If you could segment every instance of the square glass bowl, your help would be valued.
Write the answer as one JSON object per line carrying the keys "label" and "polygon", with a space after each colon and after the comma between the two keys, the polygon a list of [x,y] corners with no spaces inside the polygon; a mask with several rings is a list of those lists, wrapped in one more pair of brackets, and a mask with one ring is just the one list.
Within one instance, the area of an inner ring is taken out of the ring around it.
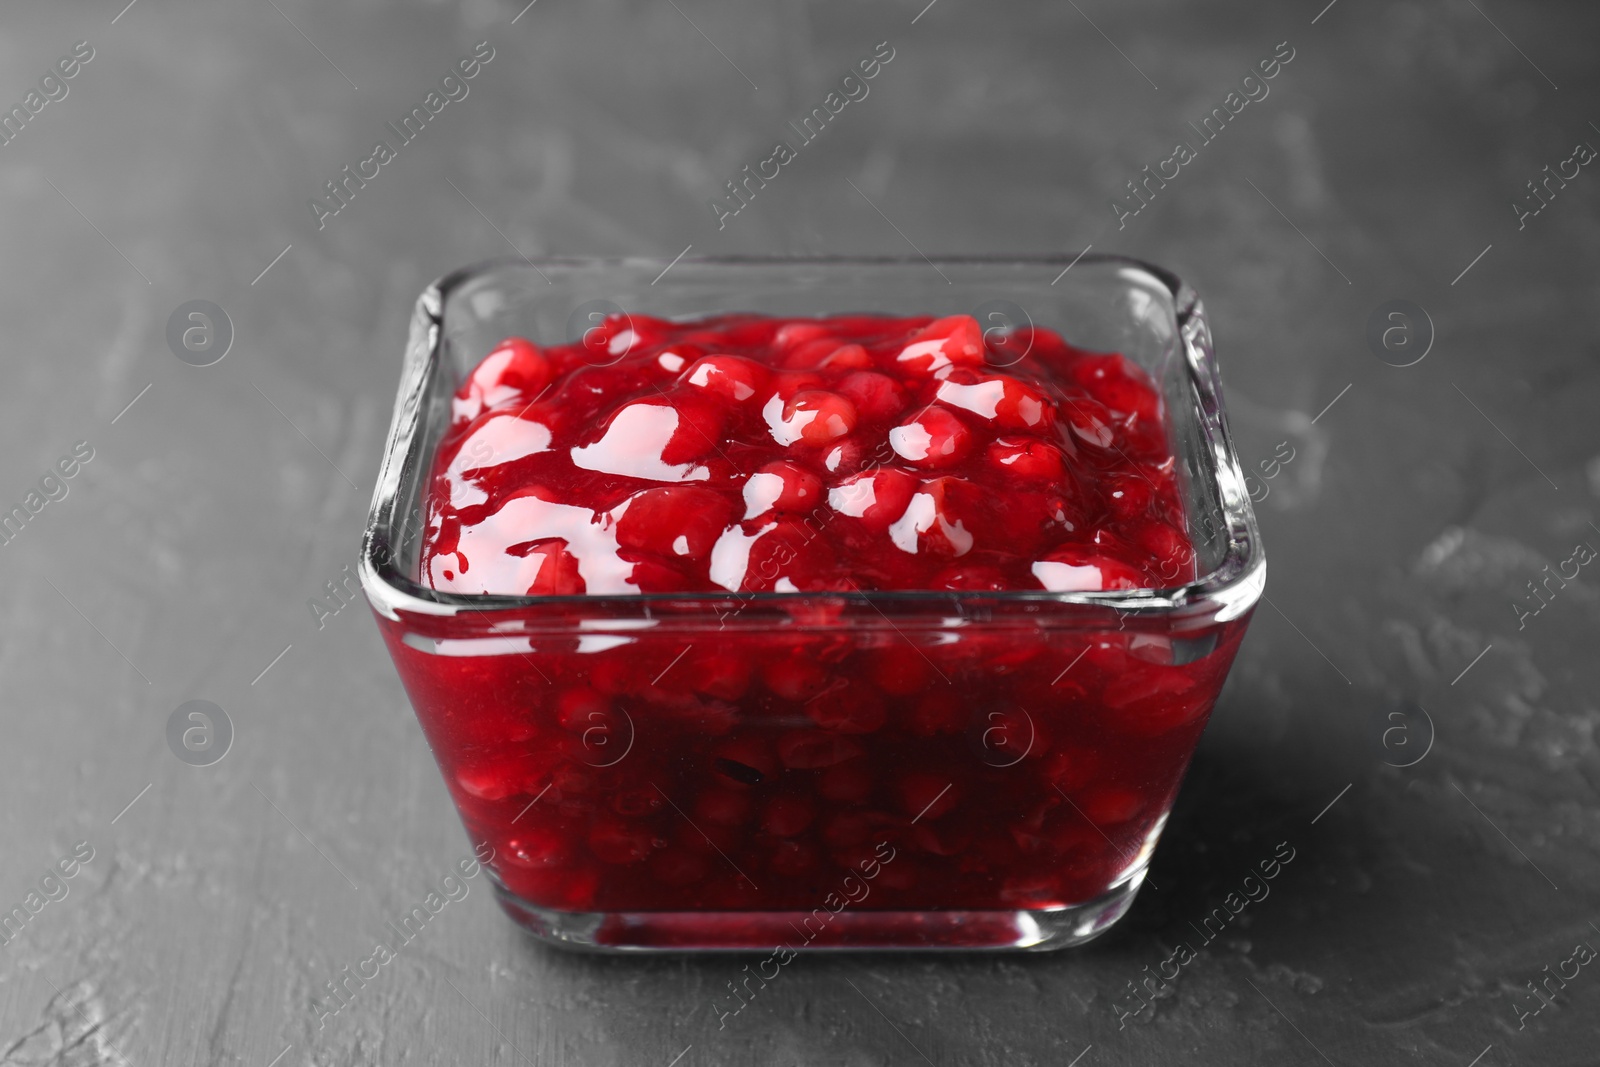
{"label": "square glass bowl", "polygon": [[[509,260],[461,270],[431,285],[416,303],[399,393],[364,541],[360,576],[382,633],[471,839],[494,850],[487,865],[505,911],[542,940],[602,950],[1054,949],[1101,933],[1129,908],[1265,581],[1259,533],[1225,420],[1210,333],[1197,295],[1172,274],[1125,258],[731,259],[692,261]],[[1158,381],[1199,577],[1180,587],[1116,592],[859,592],[534,597],[438,593],[418,582],[422,499],[457,384],[505,336],[545,345],[577,341],[609,313],[688,319],[733,312],[815,317],[857,312],[973,316],[998,338],[1030,323],[1055,329],[1077,348],[1124,353]],[[821,729],[800,698],[813,691],[872,712],[865,732]],[[782,680],[799,674],[826,682],[797,693]],[[604,701],[562,700],[575,687]]]}

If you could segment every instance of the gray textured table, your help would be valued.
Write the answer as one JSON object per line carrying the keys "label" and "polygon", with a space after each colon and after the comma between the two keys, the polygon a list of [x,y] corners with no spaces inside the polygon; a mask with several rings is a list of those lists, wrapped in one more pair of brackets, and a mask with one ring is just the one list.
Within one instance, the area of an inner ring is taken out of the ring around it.
{"label": "gray textured table", "polygon": [[[743,5],[707,0],[417,0],[405,3],[115,1],[7,7],[0,36],[0,102],[18,104],[0,151],[6,352],[0,406],[0,505],[29,513],[1,550],[0,908],[28,916],[0,948],[0,1064],[861,1064],[1425,1063],[1462,1066],[1593,1063],[1600,971],[1573,956],[1577,942],[1600,946],[1600,781],[1596,574],[1573,550],[1600,543],[1596,274],[1600,177],[1573,145],[1600,145],[1595,5],[1491,0],[1176,3]],[[1269,588],[1137,906],[1117,931],[1081,950],[1040,958],[804,958],[723,1030],[709,1006],[740,968],[731,958],[611,960],[544,951],[503,919],[481,880],[320,1030],[312,999],[466,853],[466,841],[364,606],[318,619],[309,607],[353,560],[392,402],[408,305],[427,280],[463,262],[508,253],[912,252],[1077,252],[1090,244],[1166,263],[1193,280],[1210,307],[1272,563]],[[896,51],[878,79],[748,207],[720,221],[708,202],[881,40]],[[493,57],[333,215],[324,185],[355,165],[482,40]],[[164,334],[174,308],[200,298],[223,306],[235,331],[226,359],[203,369],[175,359]],[[168,717],[195,698],[224,708],[235,733],[225,760],[188,767],[168,749]],[[1210,944],[1194,929],[1282,841],[1295,858]],[[1401,298],[1421,306],[1390,340],[1432,349],[1408,368],[1380,361],[1365,337],[1374,310]],[[1142,1007],[1133,987],[1187,939],[1198,955]],[[1175,177],[1114,209],[1146,165]],[[1268,83],[1242,79],[1275,52],[1293,54]],[[1580,570],[1538,602],[1528,583]],[[1210,140],[1197,126],[1219,106],[1230,119]],[[1551,167],[1546,204],[1527,189]]]}

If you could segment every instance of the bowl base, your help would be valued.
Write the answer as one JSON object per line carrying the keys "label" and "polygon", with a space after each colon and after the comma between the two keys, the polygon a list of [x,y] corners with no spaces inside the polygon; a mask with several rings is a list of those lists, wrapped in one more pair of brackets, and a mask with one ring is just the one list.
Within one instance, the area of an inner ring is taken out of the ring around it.
{"label": "bowl base", "polygon": [[[609,953],[664,952],[894,951],[899,950],[967,951],[971,950],[1050,951],[1082,944],[1102,934],[1129,909],[1144,878],[1142,869],[1103,895],[1082,904],[1046,910],[920,911],[855,910],[806,912],[795,911],[567,912],[536,906],[496,884],[497,898],[509,916],[541,941],[571,949]],[[831,916],[823,926],[817,915]]]}

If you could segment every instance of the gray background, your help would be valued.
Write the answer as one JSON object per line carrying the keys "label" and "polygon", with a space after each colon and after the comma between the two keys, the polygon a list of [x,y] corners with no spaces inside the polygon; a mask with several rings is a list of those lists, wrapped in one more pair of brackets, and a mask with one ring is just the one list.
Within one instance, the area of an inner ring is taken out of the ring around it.
{"label": "gray background", "polygon": [[[0,910],[12,908],[81,839],[96,856],[0,955],[0,1064],[311,1064],[885,1064],[1402,1063],[1591,1064],[1600,972],[1591,967],[1519,1031],[1526,982],[1600,937],[1596,569],[1587,569],[1521,630],[1513,604],[1581,539],[1600,547],[1596,272],[1600,175],[1592,164],[1519,232],[1510,202],[1581,139],[1600,147],[1596,5],[1485,0],[995,4],[923,2],[748,4],[701,0],[541,0],[523,15],[502,0],[10,4],[0,32],[0,102],[16,102],[77,40],[90,40],[95,59],[0,154],[4,383],[0,390],[0,502],[9,509],[80,439],[96,456],[0,555]],[[434,275],[489,255],[547,253],[910,252],[933,252],[1127,251],[1192,279],[1212,311],[1242,457],[1253,466],[1289,440],[1297,458],[1259,486],[1272,600],[1259,611],[1138,903],[1117,931],[1086,948],[1046,957],[803,958],[720,1032],[709,1006],[744,960],[584,958],[541,949],[502,918],[482,879],[320,1032],[310,998],[468,852],[460,827],[364,606],[316,623],[306,603],[353,560],[392,402],[409,303]],[[859,102],[720,233],[705,201],[885,38],[898,53]],[[306,203],[484,38],[497,52],[478,79],[319,233]],[[1286,39],[1297,53],[1270,88],[1120,233],[1107,202]],[[1283,840],[1297,859],[1153,1005],[1120,1031],[1113,1003]],[[1373,308],[1402,297],[1426,307],[1438,333],[1427,359],[1403,370],[1379,362],[1363,338]],[[230,355],[208,369],[183,365],[165,345],[167,315],[191,298],[222,304],[237,330]],[[191,698],[220,704],[236,731],[225,760],[192,768],[167,749],[167,716]],[[1402,700],[1427,708],[1437,736],[1422,762],[1426,725],[1378,740]]]}

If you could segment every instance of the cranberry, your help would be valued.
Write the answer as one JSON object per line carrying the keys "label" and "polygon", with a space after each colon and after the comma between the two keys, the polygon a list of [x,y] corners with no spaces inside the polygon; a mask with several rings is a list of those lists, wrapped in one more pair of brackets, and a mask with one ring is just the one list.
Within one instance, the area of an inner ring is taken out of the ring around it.
{"label": "cranberry", "polygon": [[971,446],[971,434],[961,420],[946,408],[934,405],[889,432],[889,440],[896,453],[905,460],[917,466],[930,469],[940,469],[955,465],[963,459]]}
{"label": "cranberry", "polygon": [[976,320],[970,316],[962,315],[936,320],[912,336],[895,357],[900,366],[907,371],[922,374],[932,374],[953,366],[980,366],[984,363],[985,350],[981,330]]}
{"label": "cranberry", "polygon": [[828,768],[819,776],[817,787],[819,794],[829,800],[848,803],[859,803],[865,801],[871,794],[873,786],[873,776],[865,760],[854,759]]}
{"label": "cranberry", "polygon": [[558,695],[555,706],[558,721],[563,728],[580,733],[591,728],[599,719],[605,717],[611,708],[611,702],[602,694],[587,686],[578,686],[563,691]]}
{"label": "cranberry", "polygon": [[1085,354],[1071,364],[1069,376],[1108,408],[1121,415],[1136,415],[1153,423],[1158,420],[1159,395],[1146,384],[1143,373],[1119,354],[1097,355]]}
{"label": "cranberry", "polygon": [[813,660],[796,655],[769,661],[763,668],[763,679],[768,688],[777,695],[791,701],[805,702],[823,692],[830,680],[826,668]]}
{"label": "cranberry", "polygon": [[854,404],[861,419],[874,422],[887,421],[903,411],[905,392],[894,379],[885,374],[869,371],[861,371],[848,375],[839,382],[838,391]]}
{"label": "cranberry", "polygon": [[1117,439],[1117,424],[1113,416],[1104,406],[1089,398],[1080,397],[1064,399],[1063,418],[1075,441],[1099,450],[1110,450],[1115,448]]}
{"label": "cranberry", "polygon": [[506,861],[519,867],[536,870],[550,870],[563,868],[570,859],[566,838],[552,829],[530,828],[519,833],[517,837],[508,840],[501,853]]}
{"label": "cranberry", "polygon": [[1137,816],[1143,807],[1145,802],[1143,794],[1133,789],[1108,785],[1094,790],[1079,798],[1077,802],[1085,817],[1098,826],[1102,827],[1125,822]]}
{"label": "cranberry", "polygon": [[1145,514],[1154,498],[1150,483],[1138,476],[1116,475],[1105,480],[1105,496],[1108,507],[1114,517],[1123,521],[1132,520]]}
{"label": "cranberry", "polygon": [[770,378],[769,372],[762,366],[748,359],[731,355],[712,355],[699,360],[683,373],[681,380],[686,384],[735,403],[742,403],[763,390]]}
{"label": "cranberry", "polygon": [[746,822],[751,812],[751,803],[747,794],[736,790],[712,787],[699,794],[694,805],[694,811],[699,820],[722,826],[739,826]]}
{"label": "cranberry", "polygon": [[645,550],[669,557],[705,558],[733,516],[734,508],[727,498],[713,490],[692,486],[673,486],[644,490],[631,497],[619,508],[620,514],[616,521],[617,540],[621,545]]}
{"label": "cranberry", "polygon": [[890,527],[889,534],[894,544],[904,552],[939,557],[960,557],[971,551],[975,541],[973,520],[983,507],[983,493],[974,484],[952,477],[946,477],[924,482],[913,496],[901,518]]}
{"label": "cranberry", "polygon": [[858,734],[875,732],[883,726],[887,719],[887,709],[881,697],[864,684],[830,686],[806,702],[806,713],[821,727],[843,733]]}
{"label": "cranberry", "polygon": [[1045,588],[1055,592],[1078,592],[1141,588],[1147,583],[1144,575],[1136,568],[1112,557],[1069,546],[1054,551],[1033,566],[1033,573]]}
{"label": "cranberry", "polygon": [[870,677],[881,691],[903,696],[918,693],[926,687],[932,674],[932,667],[925,654],[913,646],[903,642],[876,651],[870,670]]}
{"label": "cranberry", "polygon": [[992,465],[1016,479],[1053,484],[1059,484],[1067,477],[1065,460],[1060,450],[1045,442],[1035,439],[999,437],[988,448],[988,459]]}
{"label": "cranberry", "polygon": [[608,818],[596,822],[588,836],[588,845],[591,852],[603,863],[621,865],[636,863],[646,859],[652,851],[652,842],[650,834],[623,821]]}
{"label": "cranberry", "polygon": [[[812,445],[821,445],[850,433],[855,428],[857,416],[853,403],[841,395],[818,389],[803,389],[774,409],[780,398],[775,396],[767,409],[769,423],[774,439],[785,445],[801,442]],[[775,421],[770,416],[774,410],[781,411],[781,417]]]}
{"label": "cranberry", "polygon": [[881,533],[903,515],[918,484],[916,478],[899,470],[881,469],[849,478],[830,491],[828,498],[830,506],[840,514],[860,519],[866,527]]}
{"label": "cranberry", "polygon": [[923,772],[913,772],[903,776],[897,784],[897,792],[903,812],[919,820],[935,821],[954,809],[960,798],[960,791],[952,780],[938,774]]}
{"label": "cranberry", "polygon": [[764,515],[773,509],[791,512],[804,512],[816,509],[822,502],[822,483],[819,477],[795,462],[779,460],[765,465],[745,483],[743,494],[746,507],[744,518],[748,520]]}
{"label": "cranberry", "polygon": [[500,342],[470,374],[459,390],[453,405],[453,420],[459,422],[470,421],[486,410],[506,406],[513,403],[530,403],[546,390],[554,374],[549,363],[535,346],[523,339],[513,337]]}
{"label": "cranberry", "polygon": [[667,885],[677,887],[690,886],[703,880],[707,871],[707,861],[704,857],[680,850],[666,850],[655,855],[650,864],[652,876]]}
{"label": "cranberry", "polygon": [[803,832],[811,823],[815,814],[814,806],[802,796],[779,796],[770,802],[763,816],[762,826],[765,831],[780,837],[793,837]]}
{"label": "cranberry", "polygon": [[823,360],[821,366],[831,369],[841,370],[846,369],[865,369],[873,366],[873,360],[865,347],[859,344],[848,344],[838,348]]}
{"label": "cranberry", "polygon": [[965,727],[967,718],[966,705],[953,691],[936,688],[926,693],[913,706],[908,727],[913,734],[919,736],[958,733]]}
{"label": "cranberry", "polygon": [[957,371],[940,383],[935,395],[940,402],[968,412],[999,428],[1017,430],[1037,430],[1043,428],[1053,417],[1052,406],[1036,388],[1017,378],[1002,376],[986,376]]}
{"label": "cranberry", "polygon": [[798,878],[811,872],[817,866],[817,854],[815,848],[807,844],[790,840],[780,841],[772,855],[770,866],[774,873],[785,878]]}
{"label": "cranberry", "polygon": [[685,655],[684,664],[688,669],[686,678],[696,692],[723,700],[736,700],[747,691],[754,668],[750,660],[733,649],[719,648],[703,649],[693,646]]}
{"label": "cranberry", "polygon": [[833,336],[828,323],[811,320],[795,320],[781,324],[776,331],[773,341],[773,348],[780,352],[789,353],[807,343]]}
{"label": "cranberry", "polygon": [[1194,551],[1186,537],[1172,526],[1164,523],[1150,523],[1137,528],[1137,542],[1148,552],[1152,561],[1146,568],[1160,585],[1177,585],[1188,581],[1193,575]]}

